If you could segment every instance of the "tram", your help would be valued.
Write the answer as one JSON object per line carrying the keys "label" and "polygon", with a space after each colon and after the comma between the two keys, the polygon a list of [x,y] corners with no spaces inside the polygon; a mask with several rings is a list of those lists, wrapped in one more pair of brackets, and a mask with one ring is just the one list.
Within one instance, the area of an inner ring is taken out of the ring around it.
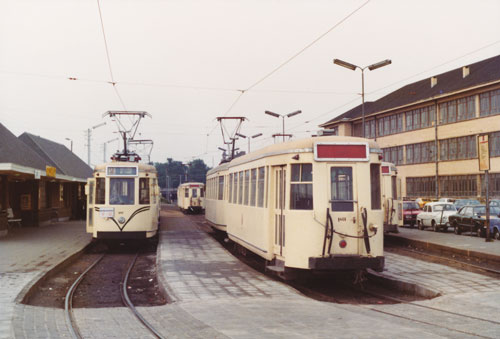
{"label": "tram", "polygon": [[402,196],[401,191],[401,179],[397,177],[397,169],[395,165],[387,162],[382,162],[382,191],[384,215],[384,232],[388,232],[399,233],[398,226],[403,226]]}
{"label": "tram", "polygon": [[131,157],[125,159],[120,158],[108,163],[97,165],[94,170],[93,177],[89,179],[85,188],[87,196],[87,218],[86,229],[88,233],[92,233],[94,239],[144,239],[151,238],[157,235],[160,212],[160,193],[157,178],[157,173],[154,166],[139,163],[134,160],[132,162],[128,161]]}
{"label": "tram", "polygon": [[383,237],[384,215],[381,184],[382,151],[374,141],[355,137],[325,136],[292,141],[273,145],[237,158],[210,171],[207,176],[209,191],[206,201],[206,219],[214,227],[226,231],[228,238],[239,246],[260,256],[266,260],[267,268],[283,275],[296,269],[315,270],[356,270],[370,268],[380,271],[384,268]]}
{"label": "tram", "polygon": [[198,213],[202,212],[205,208],[204,204],[205,198],[205,184],[198,182],[192,182],[188,183],[184,183],[178,186],[177,195],[177,204],[180,210],[184,213],[189,212],[194,213]]}
{"label": "tram", "polygon": [[205,204],[205,218],[208,224],[215,229],[226,232],[227,227],[226,222],[227,206],[228,202],[227,200],[228,192],[227,194],[228,186],[226,181],[228,171],[229,163],[225,163],[207,172],[207,184]]}

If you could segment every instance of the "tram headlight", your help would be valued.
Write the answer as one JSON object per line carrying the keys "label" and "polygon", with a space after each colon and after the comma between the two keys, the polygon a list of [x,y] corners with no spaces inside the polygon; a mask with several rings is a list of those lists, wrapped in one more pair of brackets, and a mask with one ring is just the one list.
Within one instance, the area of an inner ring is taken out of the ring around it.
{"label": "tram headlight", "polygon": [[341,248],[345,248],[347,245],[347,244],[346,240],[342,239],[339,243],[339,247]]}
{"label": "tram headlight", "polygon": [[125,223],[126,220],[125,219],[122,215],[118,220],[119,223],[121,224]]}

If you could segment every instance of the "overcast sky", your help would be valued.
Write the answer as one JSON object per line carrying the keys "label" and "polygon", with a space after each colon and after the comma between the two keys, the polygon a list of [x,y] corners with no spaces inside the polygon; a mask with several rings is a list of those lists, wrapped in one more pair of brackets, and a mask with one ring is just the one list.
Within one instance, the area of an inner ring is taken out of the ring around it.
{"label": "overcast sky", "polygon": [[[338,58],[363,66],[391,58],[392,64],[365,74],[366,101],[374,100],[409,83],[500,54],[500,0],[425,0],[413,1],[391,0],[225,0],[128,1],[124,0],[100,0],[100,5],[110,60],[108,64],[97,0],[68,0],[54,1],[0,0],[0,122],[18,136],[25,131],[69,146],[72,138],[75,153],[87,162],[85,130],[106,121],[108,125],[94,129],[92,140],[92,164],[103,161],[103,143],[117,137],[115,124],[101,116],[108,110],[139,110],[149,112],[153,118],[141,121],[138,138],[154,140],[151,161],[163,162],[169,157],[186,162],[199,157],[210,166],[219,162],[223,140],[215,119],[219,116],[246,116],[249,120],[242,125],[241,133],[247,135],[264,134],[252,141],[252,150],[273,143],[272,134],[281,132],[281,120],[264,114],[265,110],[286,114],[300,109],[303,113],[286,120],[286,132],[297,138],[307,136],[319,130],[318,125],[361,103],[361,74],[333,64],[331,59]],[[108,144],[108,155],[119,146],[114,140]],[[248,144],[245,140],[238,146],[246,150]],[[109,64],[116,84],[113,89]]]}

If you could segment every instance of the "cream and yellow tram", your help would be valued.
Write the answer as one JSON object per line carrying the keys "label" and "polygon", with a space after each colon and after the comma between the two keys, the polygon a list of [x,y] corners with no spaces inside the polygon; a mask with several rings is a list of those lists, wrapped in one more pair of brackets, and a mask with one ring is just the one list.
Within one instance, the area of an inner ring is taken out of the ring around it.
{"label": "cream and yellow tram", "polygon": [[[346,269],[351,270],[370,268],[382,270],[384,265],[383,242],[383,227],[384,217],[381,184],[381,150],[374,141],[352,137],[329,136],[296,140],[270,146],[233,160],[222,168],[217,168],[210,172],[209,179],[224,185],[217,185],[218,193],[209,197],[221,197],[227,202],[221,207],[228,237],[234,242],[266,259],[270,270],[286,273],[287,269],[336,270]],[[212,209],[218,206],[207,199],[207,216],[214,215]]]}
{"label": "cream and yellow tram", "polygon": [[398,226],[403,226],[402,198],[401,189],[401,179],[397,177],[397,169],[393,163],[383,162],[381,167],[382,171],[382,191],[384,214],[384,232],[391,232],[398,233]]}
{"label": "cream and yellow tram", "polygon": [[178,186],[177,193],[177,204],[179,208],[185,213],[187,212],[198,213],[202,212],[205,208],[205,184],[198,182],[190,182],[188,183],[184,183]]}
{"label": "cream and yellow tram", "polygon": [[116,161],[95,166],[93,178],[89,179],[86,186],[87,202],[87,232],[92,233],[93,238],[104,239],[147,239],[157,235],[160,210],[160,195],[156,170],[154,166],[139,163]]}
{"label": "cream and yellow tram", "polygon": [[206,207],[205,214],[205,218],[209,225],[218,230],[222,231],[226,231],[227,225],[226,226],[227,204],[228,204],[227,193],[228,186],[226,180],[228,180],[228,168],[230,163],[225,163],[207,172],[205,207]]}

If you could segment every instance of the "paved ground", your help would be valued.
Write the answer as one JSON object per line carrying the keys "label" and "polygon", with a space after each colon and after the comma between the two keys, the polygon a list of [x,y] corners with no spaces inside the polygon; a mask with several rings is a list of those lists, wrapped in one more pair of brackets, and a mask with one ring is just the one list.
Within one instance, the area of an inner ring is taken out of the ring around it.
{"label": "paved ground", "polygon": [[[190,220],[171,208],[162,212],[163,229],[160,235],[161,245],[158,251],[161,279],[175,302],[164,306],[138,309],[168,338],[350,338],[396,337],[413,338],[469,338],[478,335],[494,338],[500,333],[500,322],[492,323],[481,319],[487,317],[495,318],[500,312],[500,291],[498,280],[388,253],[385,275],[423,285],[444,295],[432,300],[396,305],[343,305],[314,301],[303,296],[282,283],[269,279],[238,261]],[[31,338],[70,337],[65,325],[62,310],[21,305],[13,302],[22,287],[42,271],[36,270],[37,264],[48,266],[82,247],[88,239],[76,226],[72,229],[62,228],[33,229],[37,232],[48,231],[41,235],[23,233],[29,240],[15,242],[13,237],[0,240],[0,286],[7,287],[0,290],[0,307],[12,315],[0,319],[0,337]],[[76,309],[76,317],[84,338],[151,338],[150,334],[135,323],[127,309],[123,308],[106,309]],[[53,245],[42,245],[46,242]]]}
{"label": "paved ground", "polygon": [[453,248],[460,249],[466,251],[472,251],[500,257],[500,241],[486,242],[484,238],[480,238],[470,233],[464,233],[461,235],[454,235],[451,227],[446,233],[442,232],[435,232],[426,230],[422,231],[416,228],[400,227],[399,230],[399,234],[390,233],[390,237],[400,237],[415,240],[426,243],[430,246],[435,245],[447,246]]}
{"label": "paved ground", "polygon": [[38,228],[24,228],[12,230],[6,237],[0,238],[0,310],[0,338],[9,338],[13,337],[12,319],[15,318],[16,299],[23,289],[42,276],[51,268],[63,260],[84,247],[90,242],[91,238],[85,231],[85,224],[82,220],[58,223]]}

